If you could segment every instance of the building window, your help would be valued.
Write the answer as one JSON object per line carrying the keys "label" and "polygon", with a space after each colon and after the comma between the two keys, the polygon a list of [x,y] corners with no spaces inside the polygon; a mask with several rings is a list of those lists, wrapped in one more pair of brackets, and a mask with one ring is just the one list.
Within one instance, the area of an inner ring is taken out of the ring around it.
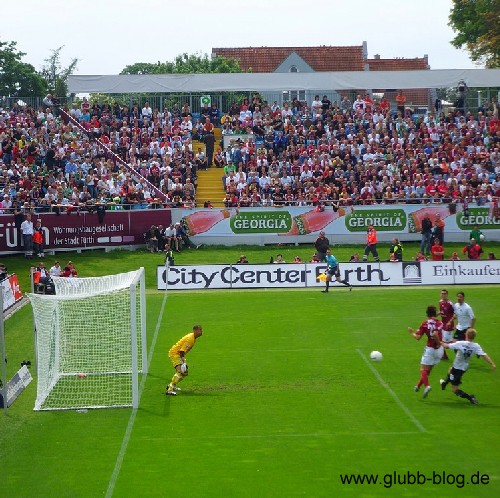
{"label": "building window", "polygon": [[298,72],[298,70],[296,66],[291,66],[289,72],[296,73]]}

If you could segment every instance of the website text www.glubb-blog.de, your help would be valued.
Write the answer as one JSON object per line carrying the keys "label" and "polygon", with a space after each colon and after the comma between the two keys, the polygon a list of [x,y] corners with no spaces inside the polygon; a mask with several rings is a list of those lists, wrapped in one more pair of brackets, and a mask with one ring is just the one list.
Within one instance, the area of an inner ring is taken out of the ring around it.
{"label": "website text www.glubb-blog.de", "polygon": [[478,471],[469,474],[461,473],[452,473],[444,471],[434,471],[427,473],[418,471],[414,472],[408,471],[404,472],[398,471],[394,471],[386,474],[340,474],[340,482],[344,485],[382,485],[386,488],[391,488],[400,485],[435,485],[454,486],[458,488],[462,488],[466,486],[488,485],[490,482],[490,478],[488,474],[484,474]]}

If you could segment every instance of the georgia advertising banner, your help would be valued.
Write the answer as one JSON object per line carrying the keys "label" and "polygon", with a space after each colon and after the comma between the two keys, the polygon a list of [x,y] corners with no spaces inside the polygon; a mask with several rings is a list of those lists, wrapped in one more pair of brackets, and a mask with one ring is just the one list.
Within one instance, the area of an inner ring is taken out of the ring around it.
{"label": "georgia advertising banner", "polygon": [[[325,264],[288,264],[263,264],[179,266],[172,266],[167,269],[163,266],[157,266],[157,284],[159,290],[242,289],[245,288],[293,288],[320,287],[324,285],[321,278],[326,269]],[[355,286],[385,286],[430,285],[493,284],[500,284],[500,260],[479,260],[477,261],[422,261],[367,263],[340,263],[340,276]],[[331,287],[343,287],[342,284],[332,282]]]}
{"label": "georgia advertising banner", "polygon": [[341,208],[336,211],[329,207],[322,211],[309,207],[234,208],[201,210],[194,211],[182,210],[182,222],[190,236],[275,235],[286,237],[316,233],[322,230],[340,235],[366,232],[368,226],[372,225],[380,232],[389,232],[395,234],[420,233],[422,221],[427,214],[433,221],[438,213],[445,224],[446,233],[469,232],[476,223],[483,232],[500,229],[500,218],[495,218],[491,206],[477,207],[470,207],[464,213],[462,204],[441,205],[402,205],[358,206]]}
{"label": "georgia advertising banner", "polygon": [[[151,225],[159,225],[168,226],[171,222],[171,211],[163,209],[153,210],[107,211],[104,217],[100,221],[97,215],[85,212],[80,214],[74,213],[57,215],[53,213],[32,214],[32,222],[41,218],[45,249],[67,249],[92,248],[144,244],[144,234]],[[22,250],[22,238],[19,229],[15,227],[13,215],[1,215],[0,220],[0,254],[7,254],[11,252],[18,252]]]}

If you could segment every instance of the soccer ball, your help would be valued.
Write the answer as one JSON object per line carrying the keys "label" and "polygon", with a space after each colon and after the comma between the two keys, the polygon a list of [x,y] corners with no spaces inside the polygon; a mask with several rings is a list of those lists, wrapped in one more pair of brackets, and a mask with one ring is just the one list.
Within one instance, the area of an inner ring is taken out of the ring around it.
{"label": "soccer ball", "polygon": [[481,242],[485,240],[485,238],[484,234],[480,234],[480,235],[479,237]]}
{"label": "soccer ball", "polygon": [[382,360],[383,356],[381,352],[377,351],[372,351],[370,354],[370,359],[377,362]]}

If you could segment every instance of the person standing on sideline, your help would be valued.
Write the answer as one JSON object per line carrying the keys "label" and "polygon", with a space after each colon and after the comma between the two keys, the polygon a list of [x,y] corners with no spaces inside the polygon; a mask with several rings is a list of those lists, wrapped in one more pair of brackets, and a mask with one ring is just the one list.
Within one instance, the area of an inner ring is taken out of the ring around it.
{"label": "person standing on sideline", "polygon": [[363,257],[363,261],[366,262],[368,258],[368,254],[371,253],[373,256],[375,261],[379,261],[377,249],[377,235],[376,231],[372,225],[370,225],[367,232],[367,242],[364,253]]}
{"label": "person standing on sideline", "polygon": [[24,247],[25,253],[25,258],[32,259],[33,255],[33,242],[34,226],[32,221],[32,217],[30,213],[28,213],[25,220],[21,224],[21,230]]}
{"label": "person standing on sideline", "polygon": [[341,280],[340,275],[339,263],[335,256],[332,254],[330,249],[327,249],[326,253],[325,260],[327,264],[326,275],[326,288],[320,292],[329,293],[329,288],[330,282],[334,276],[336,281],[343,284],[343,285],[348,286],[350,291],[352,291],[352,285],[346,280]]}
{"label": "person standing on sideline", "polygon": [[441,379],[440,382],[442,390],[445,390],[448,383],[451,383],[453,393],[458,396],[469,400],[473,404],[478,404],[477,400],[473,394],[469,394],[458,388],[460,386],[462,377],[467,370],[469,366],[470,359],[474,354],[482,358],[491,365],[493,370],[496,370],[496,366],[493,361],[481,347],[480,345],[474,342],[477,332],[474,328],[469,328],[466,332],[466,336],[464,341],[459,341],[452,343],[443,343],[444,348],[455,350],[457,354],[452,366],[449,371],[446,379]]}
{"label": "person standing on sideline", "polygon": [[35,253],[37,254],[38,258],[44,258],[44,236],[43,232],[42,223],[40,219],[38,219],[34,228],[33,239],[33,248]]}
{"label": "person standing on sideline", "polygon": [[444,245],[444,234],[445,224],[443,220],[441,218],[440,214],[436,214],[436,216],[433,225],[432,234],[434,238],[438,238],[441,242],[442,245]]}
{"label": "person standing on sideline", "polygon": [[430,256],[431,252],[431,246],[432,230],[433,226],[428,214],[422,220],[421,236],[422,235],[420,250],[426,257]]}
{"label": "person standing on sideline", "polygon": [[[439,314],[441,318],[443,325],[442,341],[445,343],[449,343],[453,341],[454,319],[453,321],[454,313],[454,306],[452,301],[448,297],[448,292],[446,289],[442,289],[440,294],[439,307]],[[444,349],[442,359],[447,361],[448,357],[446,351]]]}
{"label": "person standing on sideline", "polygon": [[403,248],[401,243],[398,238],[394,238],[392,241],[389,251],[390,255],[390,261],[399,262],[403,260]]}
{"label": "person standing on sideline", "polygon": [[186,361],[186,355],[193,348],[198,337],[202,335],[202,325],[194,325],[191,333],[189,333],[184,336],[170,348],[168,355],[175,369],[175,373],[167,387],[165,395],[176,395],[176,392],[180,390],[176,385],[188,375],[188,367]]}
{"label": "person standing on sideline", "polygon": [[444,248],[441,244],[439,239],[435,238],[433,242],[433,244],[431,248],[432,258],[433,261],[443,261],[444,259]]}
{"label": "person standing on sideline", "polygon": [[329,239],[325,236],[325,232],[324,231],[320,231],[319,235],[314,244],[315,250],[316,248],[316,253],[320,262],[324,262],[325,261],[326,253],[329,247]]}
{"label": "person standing on sideline", "polygon": [[474,327],[476,319],[473,311],[470,305],[465,302],[465,294],[462,292],[458,292],[456,298],[457,296],[457,303],[454,304],[454,314],[453,319],[457,319],[457,327],[453,336],[454,340],[461,341],[465,340],[465,333],[467,329]]}
{"label": "person standing on sideline", "polygon": [[476,242],[474,238],[471,238],[469,244],[463,248],[462,252],[465,254],[466,253],[469,260],[478,260],[483,252],[483,250],[480,244]]}
{"label": "person standing on sideline", "polygon": [[481,230],[479,228],[477,224],[475,224],[469,235],[469,239],[474,239],[475,243],[479,245],[481,245],[485,237]]}
{"label": "person standing on sideline", "polygon": [[429,305],[426,310],[427,318],[420,326],[416,333],[412,327],[408,327],[408,331],[416,340],[420,340],[425,334],[427,341],[421,360],[421,375],[417,384],[414,388],[415,393],[419,391],[423,384],[425,387],[422,398],[426,398],[432,388],[429,382],[429,377],[434,365],[438,364],[443,354],[443,346],[441,346],[443,325],[441,321],[437,319],[437,308],[433,305]]}
{"label": "person standing on sideline", "polygon": [[54,265],[50,268],[49,273],[51,277],[54,276],[58,277],[61,276],[63,270],[62,269],[59,261],[55,261]]}

